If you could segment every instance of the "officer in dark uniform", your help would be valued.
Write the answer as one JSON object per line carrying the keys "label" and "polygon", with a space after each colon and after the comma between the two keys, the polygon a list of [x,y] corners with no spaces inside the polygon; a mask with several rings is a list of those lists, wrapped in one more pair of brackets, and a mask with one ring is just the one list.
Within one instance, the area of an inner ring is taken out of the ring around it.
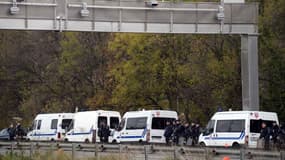
{"label": "officer in dark uniform", "polygon": [[173,125],[172,127],[171,122],[167,121],[166,123],[166,127],[164,132],[164,136],[166,140],[166,144],[169,145],[170,144],[171,136],[173,133]]}
{"label": "officer in dark uniform", "polygon": [[259,138],[264,140],[264,148],[265,150],[269,150],[270,137],[271,133],[270,129],[271,128],[267,127],[266,123],[263,122],[261,128],[260,136]]}

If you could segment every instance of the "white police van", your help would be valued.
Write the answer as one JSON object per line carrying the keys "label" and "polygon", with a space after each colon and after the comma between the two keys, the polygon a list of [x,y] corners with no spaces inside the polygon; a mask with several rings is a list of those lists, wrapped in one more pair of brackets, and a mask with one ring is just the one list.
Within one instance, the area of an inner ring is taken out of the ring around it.
{"label": "white police van", "polygon": [[277,114],[272,112],[250,111],[227,111],[225,112],[218,112],[213,115],[207,126],[205,131],[199,137],[199,144],[203,146],[210,146],[233,147],[238,147],[241,145],[246,145],[251,148],[257,148],[257,142],[260,135],[261,125],[264,121],[270,128],[273,123],[279,124],[278,118]]}
{"label": "white police van", "polygon": [[111,111],[97,110],[95,111],[89,111],[79,112],[75,113],[73,123],[67,134],[66,133],[65,141],[78,142],[87,142],[85,143],[92,142],[100,142],[100,139],[98,135],[98,129],[101,123],[104,123],[108,125],[111,131],[118,127],[121,118],[120,113],[116,111]]}
{"label": "white police van", "polygon": [[165,143],[165,137],[163,136],[167,121],[172,121],[177,120],[177,112],[173,111],[161,110],[145,110],[141,111],[134,111],[126,112],[123,117],[118,129],[117,130],[113,132],[113,143],[130,142],[137,142],[158,143]]}
{"label": "white police van", "polygon": [[54,141],[63,140],[64,137],[67,129],[71,123],[73,119],[74,114],[72,113],[54,113],[50,114],[38,114],[34,120],[33,122],[32,129],[27,135],[27,140],[42,141]]}

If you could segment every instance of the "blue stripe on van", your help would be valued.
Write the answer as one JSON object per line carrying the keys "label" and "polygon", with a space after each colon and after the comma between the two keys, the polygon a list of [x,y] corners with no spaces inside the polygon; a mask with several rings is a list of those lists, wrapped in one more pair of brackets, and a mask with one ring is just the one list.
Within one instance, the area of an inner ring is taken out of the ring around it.
{"label": "blue stripe on van", "polygon": [[144,138],[141,136],[120,136],[122,137],[118,137],[121,138]]}
{"label": "blue stripe on van", "polygon": [[71,135],[85,135],[92,134],[93,130],[93,126],[91,127],[89,132],[78,132],[76,133],[72,132]]}
{"label": "blue stripe on van", "polygon": [[212,139],[213,140],[236,140],[243,139],[245,137],[245,133],[246,132],[242,131],[239,137],[205,137],[206,140]]}
{"label": "blue stripe on van", "polygon": [[116,138],[144,138],[144,136],[145,136],[147,132],[147,128],[146,127],[143,131],[141,136],[119,136]]}
{"label": "blue stripe on van", "polygon": [[37,133],[30,135],[33,136],[55,136],[57,133],[57,128],[54,133],[38,134]]}
{"label": "blue stripe on van", "polygon": [[31,136],[52,136],[56,135],[56,133],[53,133],[49,134],[34,134]]}

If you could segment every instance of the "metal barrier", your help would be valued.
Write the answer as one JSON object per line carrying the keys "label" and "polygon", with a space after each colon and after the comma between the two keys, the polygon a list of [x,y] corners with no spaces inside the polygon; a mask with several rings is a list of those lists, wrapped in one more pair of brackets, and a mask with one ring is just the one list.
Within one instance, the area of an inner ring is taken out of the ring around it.
{"label": "metal barrier", "polygon": [[95,157],[98,159],[107,155],[114,155],[120,157],[127,155],[132,158],[130,159],[139,160],[172,159],[177,160],[195,159],[206,160],[221,160],[225,157],[228,157],[232,160],[236,159],[245,160],[249,159],[266,160],[284,160],[285,156],[285,151],[268,151],[252,149],[238,149],[222,148],[192,147],[170,146],[157,145],[153,144],[142,145],[120,144],[94,144],[70,143],[48,142],[0,142],[0,154],[15,153],[22,153],[24,156],[32,158],[35,153],[44,153],[50,151],[55,152],[60,151],[70,155],[72,160],[84,158],[89,157]]}

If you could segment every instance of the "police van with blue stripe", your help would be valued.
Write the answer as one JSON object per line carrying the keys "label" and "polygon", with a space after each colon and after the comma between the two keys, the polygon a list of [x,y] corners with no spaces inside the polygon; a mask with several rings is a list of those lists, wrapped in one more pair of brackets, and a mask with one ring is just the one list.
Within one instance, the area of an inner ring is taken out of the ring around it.
{"label": "police van with blue stripe", "polygon": [[130,142],[134,142],[155,143],[165,143],[165,137],[163,136],[167,121],[173,121],[177,119],[177,112],[173,111],[161,110],[143,110],[141,111],[130,111],[125,113],[117,130],[112,133],[113,137],[113,143]]}
{"label": "police van with blue stripe", "polygon": [[[92,142],[100,142],[100,138],[98,134],[98,129],[99,131],[100,126],[103,123],[108,126],[111,131],[118,127],[119,123],[121,119],[120,113],[116,111],[96,110],[94,111],[87,111],[79,112],[75,113],[73,122],[66,135],[64,140],[66,141],[75,142],[87,142],[85,143]],[[112,140],[111,137],[109,137],[110,141]]]}
{"label": "police van with blue stripe", "polygon": [[225,112],[218,112],[213,115],[211,119],[208,123],[205,131],[200,135],[199,140],[199,144],[202,146],[209,146],[232,147],[239,147],[244,144],[250,148],[257,148],[257,142],[259,138],[261,129],[261,125],[263,122],[267,124],[268,127],[272,127],[273,123],[279,124],[278,118],[277,114],[272,112],[250,111],[227,111]]}
{"label": "police van with blue stripe", "polygon": [[73,119],[74,114],[72,113],[53,113],[49,114],[38,114],[34,120],[33,122],[32,129],[27,135],[27,140],[42,141],[58,141],[63,140],[64,137],[68,127],[69,127]]}

